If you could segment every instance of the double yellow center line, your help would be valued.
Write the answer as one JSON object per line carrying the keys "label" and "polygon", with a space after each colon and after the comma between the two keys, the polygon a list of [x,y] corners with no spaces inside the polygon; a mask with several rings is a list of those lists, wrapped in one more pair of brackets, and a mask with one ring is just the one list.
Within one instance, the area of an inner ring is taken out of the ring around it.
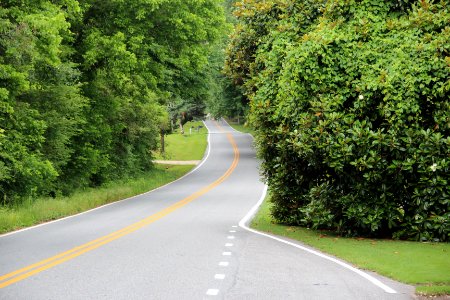
{"label": "double yellow center line", "polygon": [[184,206],[213,189],[228,178],[237,166],[239,159],[239,150],[231,134],[227,133],[227,137],[233,147],[234,155],[234,159],[231,165],[228,169],[222,176],[212,183],[191,195],[172,205],[150,216],[124,228],[79,246],[73,248],[69,250],[33,264],[4,275],[0,277],[0,288],[3,288],[58,265],[75,258],[85,253],[100,247],[146,226],[158,220]]}

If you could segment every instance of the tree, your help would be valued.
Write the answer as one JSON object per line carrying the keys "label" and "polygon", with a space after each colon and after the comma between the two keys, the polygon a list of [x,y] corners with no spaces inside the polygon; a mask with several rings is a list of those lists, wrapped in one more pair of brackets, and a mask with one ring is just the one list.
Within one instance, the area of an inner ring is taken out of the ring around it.
{"label": "tree", "polygon": [[158,1],[138,0],[125,2],[121,1],[103,1],[87,0],[81,2],[84,9],[84,19],[75,26],[78,38],[75,44],[83,74],[83,81],[87,82],[83,90],[85,95],[91,99],[87,123],[80,138],[82,148],[78,149],[79,157],[84,159],[72,169],[87,170],[91,173],[90,178],[94,184],[98,184],[117,174],[127,174],[151,168],[151,151],[157,148],[157,137],[161,135],[161,121],[166,115],[161,108],[168,105],[174,98],[185,111],[179,111],[177,115],[201,113],[204,93],[203,72],[207,64],[208,44],[215,41],[224,17],[216,1]]}
{"label": "tree", "polygon": [[248,102],[246,97],[244,97],[241,87],[234,85],[231,79],[226,74],[224,65],[226,54],[224,50],[230,42],[230,38],[229,36],[232,32],[232,27],[231,25],[236,23],[236,18],[232,15],[234,0],[227,0],[223,5],[227,22],[227,27],[220,40],[211,51],[209,58],[209,66],[207,74],[209,83],[209,95],[206,102],[207,111],[212,117],[217,118],[224,116],[231,117],[245,115]]}
{"label": "tree", "polygon": [[0,4],[0,196],[5,204],[28,197],[69,193],[74,189],[98,185],[115,178],[129,176],[153,168],[151,151],[157,149],[161,131],[167,124],[169,116],[167,106],[172,98],[180,102],[185,114],[192,115],[203,115],[204,102],[209,90],[206,73],[209,53],[220,34],[225,20],[219,0],[194,1],[144,0],[123,1],[119,0],[60,0],[56,1],[6,0]]}
{"label": "tree", "polygon": [[71,39],[67,18],[77,13],[78,7],[76,1],[66,0],[64,4],[47,1],[2,1],[0,12],[1,33],[0,38],[0,117],[0,127],[4,135],[0,148],[0,164],[2,168],[2,176],[0,176],[0,195],[4,203],[12,202],[19,197],[36,195],[53,191],[55,181],[70,160],[71,154],[70,142],[77,131],[77,127],[84,122],[81,111],[86,101],[80,94],[77,80],[79,73],[69,59],[70,51],[67,46]]}

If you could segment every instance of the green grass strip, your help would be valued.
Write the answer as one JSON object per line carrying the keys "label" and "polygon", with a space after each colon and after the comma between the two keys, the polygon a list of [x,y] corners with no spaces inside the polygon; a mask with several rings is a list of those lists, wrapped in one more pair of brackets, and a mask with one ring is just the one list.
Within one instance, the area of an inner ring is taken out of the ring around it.
{"label": "green grass strip", "polygon": [[[46,222],[82,212],[96,207],[143,193],[161,186],[177,179],[184,175],[194,167],[193,165],[179,165],[175,166],[169,165],[156,165],[155,169],[134,178],[110,182],[99,188],[89,188],[75,192],[71,196],[65,197],[32,199],[23,203],[16,207],[0,207],[0,234]],[[207,147],[207,130],[201,121],[189,122],[184,125],[185,135],[175,132],[170,135],[166,136],[166,154],[163,159],[178,160],[201,160]],[[161,155],[155,159],[162,159]]]}
{"label": "green grass strip", "polygon": [[109,203],[123,199],[146,192],[166,184],[179,178],[191,170],[194,166],[156,166],[154,169],[135,178],[110,182],[99,188],[88,188],[84,190],[77,191],[72,195],[67,197],[47,198],[40,198],[24,202],[21,206],[10,208],[0,207],[0,233],[4,233],[75,214]]}
{"label": "green grass strip", "polygon": [[271,203],[266,199],[250,225],[254,229],[297,240],[325,252],[343,259],[362,269],[370,270],[399,281],[417,286],[417,292],[424,294],[450,294],[450,243],[425,243],[404,241],[357,238],[345,238],[333,235],[328,232],[311,230],[306,228],[276,224],[270,214]]}
{"label": "green grass strip", "polygon": [[430,284],[432,285],[421,286],[417,286],[416,289],[416,293],[420,294],[421,295],[437,295],[435,296],[444,295],[449,295],[450,293],[450,284],[442,285],[434,285]]}

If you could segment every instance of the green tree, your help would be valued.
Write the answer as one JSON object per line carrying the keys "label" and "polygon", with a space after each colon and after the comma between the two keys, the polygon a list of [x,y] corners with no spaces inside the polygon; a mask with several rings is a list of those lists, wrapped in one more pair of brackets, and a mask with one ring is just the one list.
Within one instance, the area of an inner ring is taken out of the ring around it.
{"label": "green tree", "polygon": [[141,0],[126,1],[116,0],[101,1],[93,0],[60,0],[56,1],[6,0],[0,4],[0,194],[3,203],[29,196],[63,193],[69,193],[75,188],[99,184],[114,178],[132,175],[152,167],[150,151],[157,148],[161,130],[165,128],[169,117],[167,106],[172,100],[181,103],[182,113],[202,115],[210,85],[207,75],[209,53],[223,30],[224,18],[223,11],[218,0],[195,1]]}
{"label": "green tree", "polygon": [[225,50],[230,41],[230,35],[232,32],[232,24],[236,24],[236,19],[232,14],[235,1],[233,0],[228,0],[223,3],[227,25],[220,40],[212,50],[209,59],[209,67],[207,71],[209,85],[209,96],[206,101],[207,111],[212,117],[217,118],[224,116],[231,117],[245,115],[248,102],[246,97],[244,97],[242,90],[239,86],[233,84],[233,82],[225,73],[224,63],[226,56]]}
{"label": "green tree", "polygon": [[[87,157],[79,165],[79,169],[87,170],[91,167],[92,178],[97,184],[103,181],[109,176],[151,168],[150,150],[156,149],[158,134],[160,130],[161,106],[165,106],[170,102],[179,102],[181,110],[186,110],[191,114],[200,114],[204,107],[203,99],[207,89],[203,81],[203,72],[207,65],[208,45],[217,38],[224,17],[216,1],[157,1],[137,0],[128,2],[118,1],[82,1],[82,6],[85,10],[84,17],[78,26],[79,39],[76,44],[83,73],[83,80],[87,82],[84,88],[85,95],[91,99],[89,119],[81,139],[84,148],[79,150],[80,157]],[[95,164],[88,157],[94,158]]]}
{"label": "green tree", "polygon": [[71,158],[71,140],[77,132],[77,127],[84,121],[81,115],[82,108],[85,104],[85,99],[80,95],[77,80],[79,73],[69,59],[70,51],[67,45],[71,39],[67,17],[76,14],[78,9],[77,2],[67,0],[60,3],[53,3],[49,1],[2,1],[0,8],[0,126],[4,134],[0,149],[0,164],[2,168],[2,176],[0,176],[0,196],[4,202],[10,202],[19,197],[36,195],[53,191],[56,178],[61,174]]}

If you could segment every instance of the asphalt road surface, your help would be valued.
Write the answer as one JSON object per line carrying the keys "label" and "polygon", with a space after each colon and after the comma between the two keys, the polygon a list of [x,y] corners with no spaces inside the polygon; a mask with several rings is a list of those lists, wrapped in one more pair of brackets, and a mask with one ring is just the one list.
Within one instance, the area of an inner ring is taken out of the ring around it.
{"label": "asphalt road surface", "polygon": [[160,189],[75,216],[22,231],[0,236],[0,299],[246,299],[412,299],[413,288],[376,275],[357,270],[344,263],[294,243],[288,244],[248,230],[245,224],[250,216],[249,212],[262,197],[265,186],[261,183],[251,135],[236,132],[223,122],[205,121],[210,133],[208,154],[195,171],[175,182]]}

